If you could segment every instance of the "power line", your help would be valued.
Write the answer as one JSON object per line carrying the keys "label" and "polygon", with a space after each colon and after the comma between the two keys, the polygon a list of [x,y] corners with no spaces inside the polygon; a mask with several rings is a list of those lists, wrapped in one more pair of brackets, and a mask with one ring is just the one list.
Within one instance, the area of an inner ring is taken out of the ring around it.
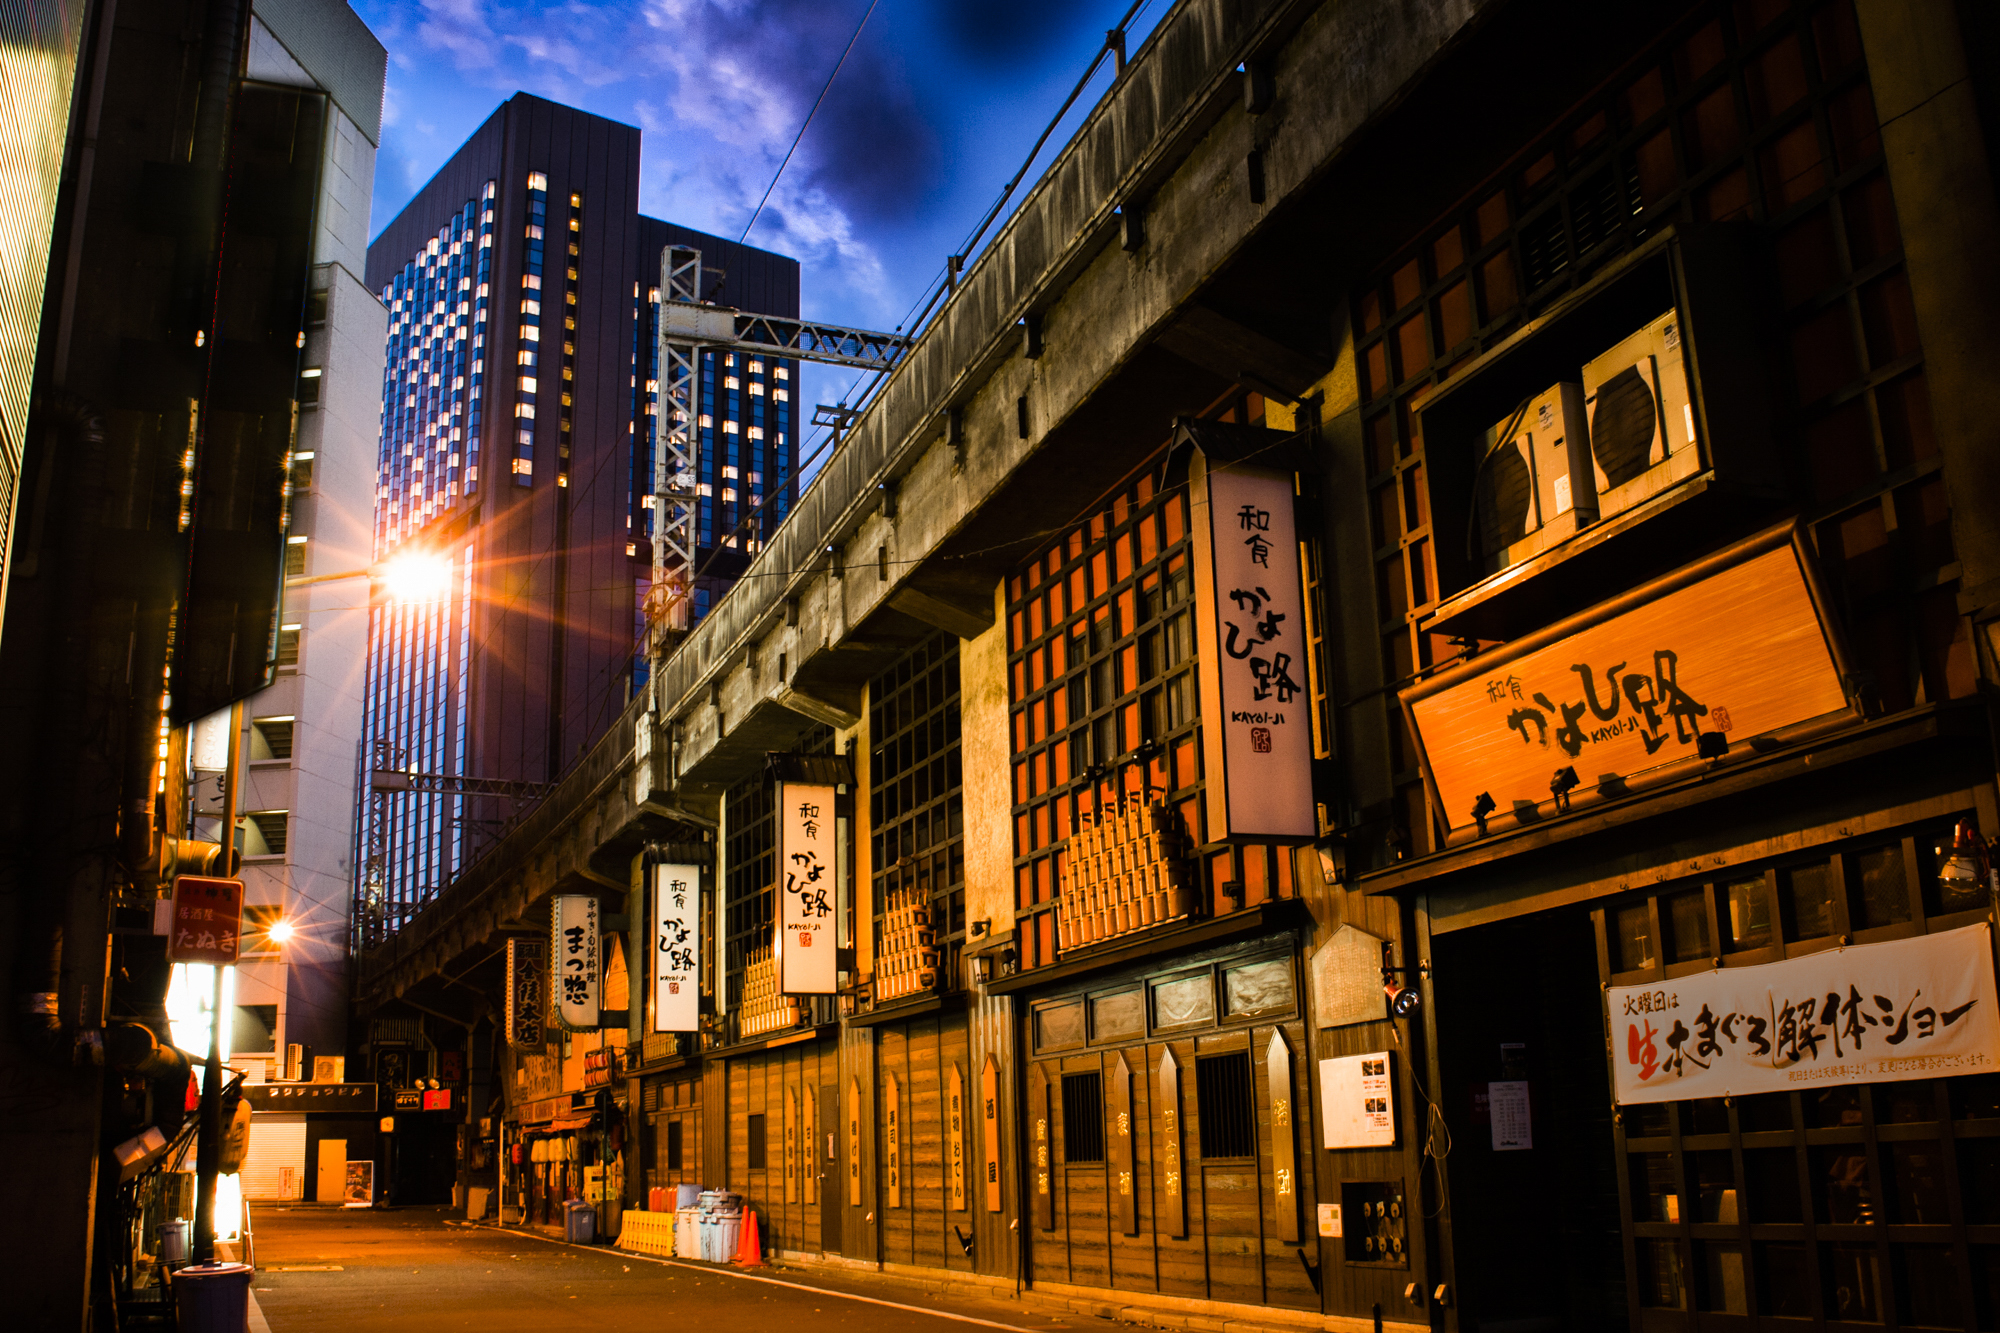
{"label": "power line", "polygon": [[739,244],[744,242],[796,150],[811,122],[879,1],[872,0],[825,83],[764,194],[739,238]]}

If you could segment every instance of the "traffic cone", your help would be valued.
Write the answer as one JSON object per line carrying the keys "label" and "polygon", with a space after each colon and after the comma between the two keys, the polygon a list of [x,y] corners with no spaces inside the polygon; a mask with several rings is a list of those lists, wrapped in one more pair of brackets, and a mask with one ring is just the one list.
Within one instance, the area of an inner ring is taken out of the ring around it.
{"label": "traffic cone", "polygon": [[756,1211],[745,1209],[739,1249],[734,1261],[745,1267],[762,1266],[761,1248]]}

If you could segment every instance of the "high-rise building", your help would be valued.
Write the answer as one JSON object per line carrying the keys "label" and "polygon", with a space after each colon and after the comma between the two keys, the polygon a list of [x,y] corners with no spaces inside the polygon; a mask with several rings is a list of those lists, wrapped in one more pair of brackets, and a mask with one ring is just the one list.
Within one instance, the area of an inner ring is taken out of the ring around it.
{"label": "high-rise building", "polygon": [[[427,601],[379,605],[370,615],[359,846],[363,945],[451,879],[543,785],[558,778],[617,715],[645,673],[643,615],[652,575],[653,452],[658,442],[657,318],[661,252],[669,244],[702,249],[710,300],[787,317],[798,314],[797,261],[639,216],[639,129],[520,93],[498,109],[369,246],[367,281],[388,308],[388,351],[375,496],[376,558],[414,551],[451,564],[449,592]],[[697,420],[689,426],[700,451],[697,571],[706,576],[695,614],[790,506],[796,492],[795,366],[779,359],[705,354]]]}

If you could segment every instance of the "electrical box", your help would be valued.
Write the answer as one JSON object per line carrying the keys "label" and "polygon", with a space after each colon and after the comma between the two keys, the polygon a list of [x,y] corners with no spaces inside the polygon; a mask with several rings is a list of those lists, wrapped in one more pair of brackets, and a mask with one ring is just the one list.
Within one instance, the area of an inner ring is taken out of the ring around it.
{"label": "electrical box", "polygon": [[1407,1268],[1409,1263],[1409,1219],[1402,1183],[1345,1181],[1340,1183],[1340,1217],[1344,1258],[1347,1263]]}
{"label": "electrical box", "polygon": [[1700,471],[1700,452],[1684,363],[1680,316],[1669,310],[1583,366],[1583,394],[1589,416],[1588,430],[1599,516],[1607,519],[1631,509]]}
{"label": "electrical box", "polygon": [[1527,559],[1575,534],[1578,528],[1596,520],[1598,512],[1583,385],[1574,382],[1554,384],[1487,429],[1474,495],[1474,544],[1482,572],[1494,573]]}

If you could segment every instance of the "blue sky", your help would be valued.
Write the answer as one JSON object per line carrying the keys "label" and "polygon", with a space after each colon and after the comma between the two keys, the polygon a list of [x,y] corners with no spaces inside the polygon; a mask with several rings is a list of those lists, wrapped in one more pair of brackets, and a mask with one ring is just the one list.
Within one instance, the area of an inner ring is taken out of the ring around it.
{"label": "blue sky", "polygon": [[[479,0],[355,0],[356,8],[389,50],[388,84],[370,231],[379,231],[500,103],[519,89],[642,127],[641,210],[720,235],[740,234],[869,0],[632,0],[616,3]],[[801,260],[806,315],[884,329],[897,326],[990,205],[1132,0],[880,0],[748,240]],[[1108,60],[1040,159],[1046,162],[1111,82]],[[808,403],[838,397],[850,375],[823,370],[807,378]],[[1136,49],[1173,0],[1149,0],[1135,22],[1127,49]]]}

